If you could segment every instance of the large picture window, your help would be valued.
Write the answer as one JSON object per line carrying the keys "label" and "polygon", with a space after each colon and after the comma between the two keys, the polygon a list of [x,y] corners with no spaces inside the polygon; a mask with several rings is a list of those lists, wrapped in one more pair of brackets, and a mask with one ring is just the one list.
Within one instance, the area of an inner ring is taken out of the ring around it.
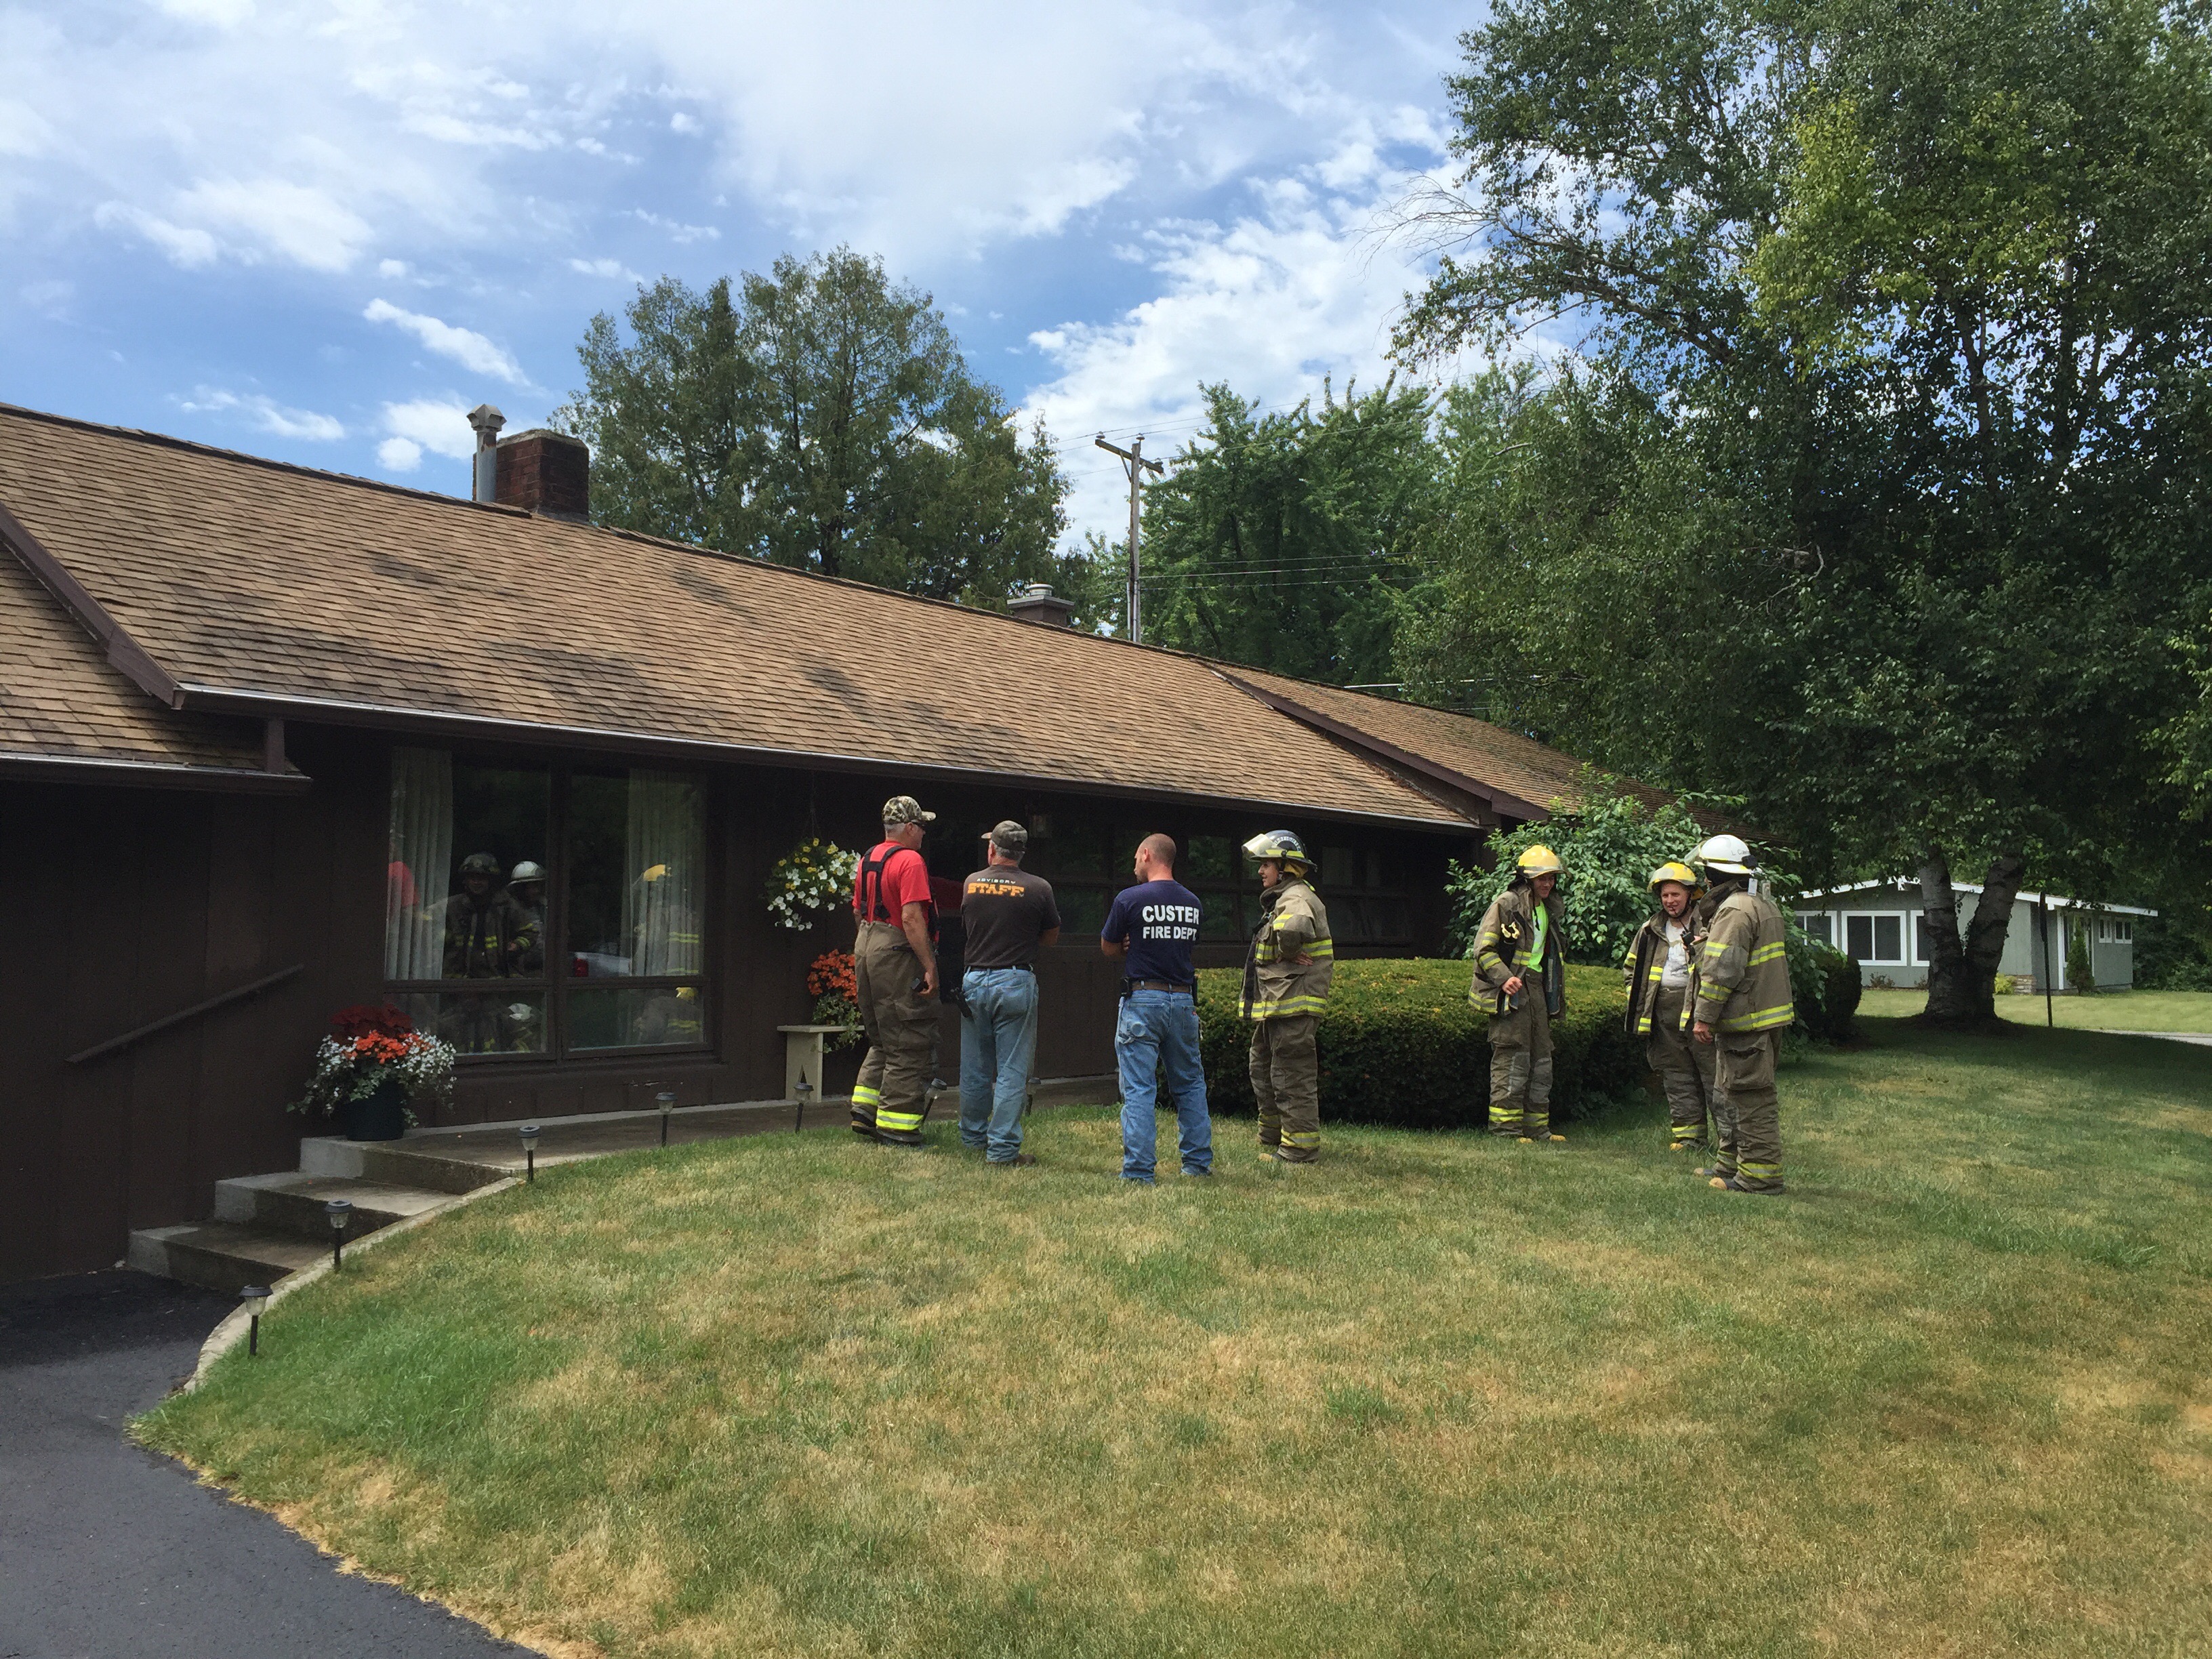
{"label": "large picture window", "polygon": [[1904,962],[1903,915],[1894,913],[1847,915],[1844,918],[1847,953],[1863,963],[1903,965]]}
{"label": "large picture window", "polygon": [[385,972],[388,994],[417,1021],[468,1054],[544,1055],[704,1044],[705,789],[696,775],[659,771],[515,768],[473,763],[440,750],[399,748],[392,755]]}

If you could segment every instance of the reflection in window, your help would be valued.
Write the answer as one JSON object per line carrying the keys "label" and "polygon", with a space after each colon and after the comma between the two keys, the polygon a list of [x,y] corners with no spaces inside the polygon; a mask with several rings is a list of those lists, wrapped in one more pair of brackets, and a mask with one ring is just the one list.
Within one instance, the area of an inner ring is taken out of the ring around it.
{"label": "reflection in window", "polygon": [[[580,774],[473,764],[438,750],[394,750],[386,885],[386,980],[416,1022],[472,1055],[703,1043],[704,784],[695,775],[653,770]],[[605,980],[661,982],[602,994],[577,982]]]}
{"label": "reflection in window", "polygon": [[1231,891],[1205,890],[1199,893],[1201,908],[1200,940],[1243,940],[1246,936],[1240,913],[1238,895]]}
{"label": "reflection in window", "polygon": [[392,999],[422,1030],[434,1033],[465,1054],[524,1054],[545,1053],[549,1046],[545,992],[503,988],[479,992],[397,994]]}
{"label": "reflection in window", "polygon": [[568,994],[568,1048],[584,1049],[670,1045],[699,1045],[704,1039],[699,988],[686,986],[663,989],[577,989]]}
{"label": "reflection in window", "polygon": [[1239,845],[1229,836],[1193,836],[1177,876],[1194,890],[1206,884],[1236,884],[1242,876]]}
{"label": "reflection in window", "polygon": [[1797,919],[1800,927],[1808,937],[1824,945],[1832,943],[1831,917],[1825,913],[1800,915]]}
{"label": "reflection in window", "polygon": [[586,978],[697,975],[704,967],[700,919],[704,814],[699,781],[693,777],[640,769],[623,776],[577,775],[570,783],[569,837],[572,856],[568,926],[570,977]]}

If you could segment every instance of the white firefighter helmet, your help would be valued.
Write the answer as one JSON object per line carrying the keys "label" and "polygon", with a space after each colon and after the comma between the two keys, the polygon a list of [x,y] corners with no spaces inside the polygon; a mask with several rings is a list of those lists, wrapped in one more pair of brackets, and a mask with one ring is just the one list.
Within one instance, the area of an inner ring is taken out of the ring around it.
{"label": "white firefighter helmet", "polygon": [[1755,872],[1755,866],[1747,843],[1736,836],[1723,834],[1711,836],[1700,844],[1692,856],[1693,861],[1704,867],[1708,872],[1748,877]]}

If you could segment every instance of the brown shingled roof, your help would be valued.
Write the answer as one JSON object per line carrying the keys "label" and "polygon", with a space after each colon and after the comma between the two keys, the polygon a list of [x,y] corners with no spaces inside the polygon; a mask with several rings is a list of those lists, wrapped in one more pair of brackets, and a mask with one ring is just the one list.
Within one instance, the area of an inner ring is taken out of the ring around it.
{"label": "brown shingled roof", "polygon": [[[1582,810],[1589,779],[1582,762],[1524,736],[1468,715],[1226,665],[1223,674],[1246,685],[1270,706],[1345,740],[1371,747],[1374,752],[1482,799],[1504,816],[1522,820],[1550,817],[1554,808],[1571,815]],[[1661,792],[1625,779],[1624,787],[1654,806],[1671,798]]]}
{"label": "brown shingled roof", "polygon": [[679,745],[822,764],[1013,776],[1104,789],[1199,797],[1465,830],[1467,819],[1364,754],[1267,709],[1202,660],[659,541],[0,406],[0,501],[21,523],[25,559],[48,562],[83,589],[86,624],[110,638],[106,656],[175,708],[408,725],[428,722],[647,746]]}
{"label": "brown shingled roof", "polygon": [[238,717],[175,713],[159,706],[103,657],[100,647],[23,565],[0,556],[0,769],[15,775],[64,775],[106,781],[269,787],[303,786],[307,780],[289,767],[277,775],[264,773],[263,723]]}

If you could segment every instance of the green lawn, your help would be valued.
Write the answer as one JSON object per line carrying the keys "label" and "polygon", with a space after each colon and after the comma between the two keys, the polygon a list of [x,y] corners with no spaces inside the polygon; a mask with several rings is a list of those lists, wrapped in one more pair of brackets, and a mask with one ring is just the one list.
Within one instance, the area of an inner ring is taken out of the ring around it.
{"label": "green lawn", "polygon": [[259,1361],[229,1356],[205,1388],[143,1419],[140,1432],[354,1561],[555,1651],[626,1655],[1340,1656],[2195,1656],[2212,1630],[2212,1067],[2197,1048],[2069,1032],[1950,1040],[1875,1018],[1865,1049],[1814,1054],[1782,1074],[1792,1194],[1773,1200],[1712,1194],[1665,1152],[1656,1112],[1617,1113],[1555,1149],[1389,1130],[1330,1130],[1322,1168],[1286,1176],[1254,1158],[1249,1122],[1222,1122],[1223,1176],[1133,1190],[1112,1181],[1116,1131],[1096,1109],[1040,1117],[1035,1170],[987,1170],[948,1149],[902,1155],[825,1133],[756,1139],[562,1168],[375,1252],[274,1313]]}
{"label": "green lawn", "polygon": [[[2087,995],[2057,995],[2050,999],[2050,1015],[2056,1026],[2075,1030],[2212,1032],[2212,993],[2124,990]],[[1925,989],[1893,990],[1869,989],[1863,993],[1860,1012],[1869,1016],[1893,1017],[1917,1014],[1925,1007]],[[2045,997],[2012,994],[1997,996],[1995,1007],[2002,1017],[2022,1024],[2042,1027],[2047,1017]]]}

